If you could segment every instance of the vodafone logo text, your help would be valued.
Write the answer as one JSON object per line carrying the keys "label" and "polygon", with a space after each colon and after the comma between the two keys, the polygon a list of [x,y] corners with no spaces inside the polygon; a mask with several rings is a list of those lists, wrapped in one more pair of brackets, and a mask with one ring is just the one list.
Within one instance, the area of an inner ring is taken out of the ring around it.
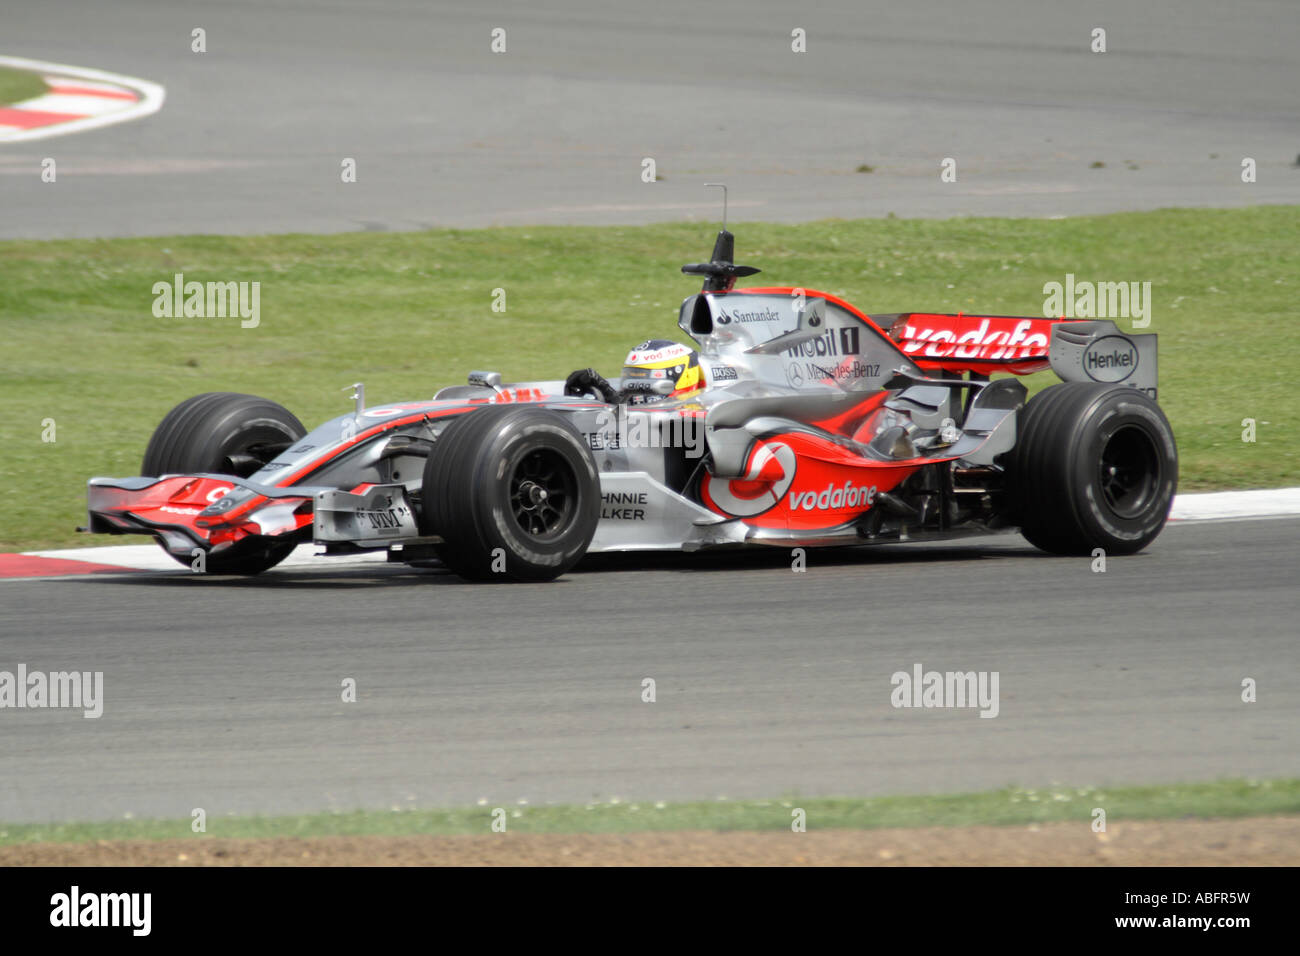
{"label": "vodafone logo text", "polygon": [[1045,356],[1049,338],[1045,331],[1033,331],[1036,325],[1051,325],[1044,320],[983,318],[979,325],[968,326],[958,317],[934,316],[935,320],[949,319],[952,323],[946,327],[928,328],[910,322],[904,326],[900,338],[901,349],[908,355],[920,354],[924,358],[948,358],[990,360],[1001,360]]}
{"label": "vodafone logo text", "polygon": [[789,506],[792,511],[837,510],[870,507],[874,502],[877,492],[877,486],[855,485],[847,480],[842,486],[837,487],[832,483],[820,492],[814,491],[791,492],[788,497]]}

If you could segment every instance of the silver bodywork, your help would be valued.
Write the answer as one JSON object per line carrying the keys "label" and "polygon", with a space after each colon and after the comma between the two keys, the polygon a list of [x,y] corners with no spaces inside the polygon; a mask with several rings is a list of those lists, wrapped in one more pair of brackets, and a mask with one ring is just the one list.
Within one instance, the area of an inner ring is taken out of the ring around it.
{"label": "silver bodywork", "polygon": [[[741,479],[755,442],[776,433],[812,433],[869,461],[889,462],[903,453],[876,447],[872,440],[891,427],[901,436],[894,446],[969,469],[989,468],[1015,445],[1017,412],[1024,403],[1025,389],[1013,380],[966,382],[925,373],[885,335],[833,301],[796,292],[693,294],[682,305],[678,326],[697,342],[705,387],[700,393],[650,406],[617,405],[564,395],[563,381],[540,381],[502,385],[496,373],[472,372],[468,384],[444,388],[430,400],[366,408],[362,386],[353,385],[356,409],[316,428],[247,480],[223,476],[230,489],[201,512],[212,518],[260,495],[272,500],[258,509],[271,535],[293,527],[293,501],[275,509],[276,500],[302,498],[312,500],[311,539],[331,552],[380,549],[408,558],[429,540],[419,538],[417,513],[425,462],[454,412],[474,403],[530,402],[563,414],[591,450],[601,481],[602,515],[589,551],[688,549],[739,544],[839,543],[863,537],[861,525],[799,533],[757,528],[714,512],[681,492],[703,468],[715,478]],[[1050,365],[1063,380],[1102,380],[1155,392],[1155,336],[1122,334],[1112,323],[1098,321],[1053,326]],[[811,422],[883,391],[891,391],[878,433],[853,439],[828,432]],[[162,479],[92,479],[88,485],[91,530],[125,530],[96,525],[96,519],[123,491],[139,491]],[[142,527],[178,554],[198,543],[184,528]],[[895,514],[873,527],[908,531],[908,512],[894,504]]]}

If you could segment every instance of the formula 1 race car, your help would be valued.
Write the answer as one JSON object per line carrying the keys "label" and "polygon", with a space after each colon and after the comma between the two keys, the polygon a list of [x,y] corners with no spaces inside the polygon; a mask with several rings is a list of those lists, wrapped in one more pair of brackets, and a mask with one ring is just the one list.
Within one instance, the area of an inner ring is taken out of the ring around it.
{"label": "formula 1 race car", "polygon": [[[435,558],[467,579],[538,581],[561,576],[589,552],[697,549],[746,545],[790,548],[904,541],[1015,529],[1044,551],[1061,554],[1135,553],[1157,537],[1169,512],[1177,480],[1177,453],[1171,427],[1157,403],[1157,336],[1128,334],[1109,321],[931,313],[865,314],[831,294],[797,288],[734,288],[735,280],[759,270],[734,264],[734,237],[723,227],[709,262],[681,267],[704,278],[703,290],[682,302],[678,324],[699,350],[665,340],[647,340],[629,353],[622,375],[609,381],[589,368],[561,380],[503,384],[497,372],[471,372],[467,384],[443,388],[431,399],[368,407],[357,385],[354,411],[307,431],[295,416],[274,401],[218,391],[186,399],[163,418],[144,453],[142,477],[90,479],[87,498],[91,533],[150,533],[176,560],[207,573],[253,574],[274,566],[301,542],[313,541],[331,555],[384,549],[391,560],[413,562]],[[1050,368],[1062,381],[1030,399],[1015,377]]]}

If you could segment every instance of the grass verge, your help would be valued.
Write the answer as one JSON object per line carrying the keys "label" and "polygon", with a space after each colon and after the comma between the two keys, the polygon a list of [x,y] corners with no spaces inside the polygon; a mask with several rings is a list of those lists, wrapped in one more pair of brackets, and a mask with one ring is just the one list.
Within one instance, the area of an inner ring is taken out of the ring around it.
{"label": "grass verge", "polygon": [[[1025,824],[1070,821],[1091,826],[1094,807],[1105,809],[1108,821],[1129,819],[1228,818],[1300,813],[1300,780],[1233,780],[1205,783],[1133,787],[1010,789],[967,794],[868,798],[824,798],[676,803],[629,801],[575,805],[502,807],[509,833],[620,833],[681,830],[753,831],[789,830],[795,808],[804,809],[809,830]],[[26,843],[177,839],[190,837],[253,838],[385,835],[390,836],[483,834],[490,831],[494,805],[458,809],[367,811],[276,817],[210,817],[205,834],[193,834],[191,820],[154,821],[142,820],[55,824],[0,824],[0,846]]]}
{"label": "grass verge", "polygon": [[0,66],[0,106],[5,106],[41,96],[48,87],[37,74]]}
{"label": "grass verge", "polygon": [[[72,530],[84,517],[84,481],[94,475],[135,475],[151,432],[172,405],[196,393],[217,390],[249,392],[280,401],[311,427],[350,409],[344,386],[362,379],[371,404],[423,398],[476,368],[500,370],[506,381],[561,377],[588,365],[616,374],[629,347],[650,337],[678,337],[676,307],[699,283],[677,271],[680,263],[701,258],[712,245],[713,229],[697,223],[639,227],[530,227],[409,233],[0,242],[0,408],[0,550],[88,544]],[[757,282],[815,288],[844,296],[870,314],[924,309],[1041,315],[1044,283],[1073,274],[1080,280],[1152,282],[1152,331],[1160,334],[1161,400],[1180,442],[1183,490],[1284,485],[1300,474],[1300,400],[1290,370],[1300,366],[1300,338],[1292,329],[1300,270],[1300,206],[1216,210],[1170,210],[1068,219],[861,220],[737,226],[738,259],[764,269]],[[160,318],[153,315],[154,285],[180,274],[188,281],[261,282],[258,327],[242,328],[239,318]],[[1257,420],[1257,442],[1241,441],[1244,418]],[[505,291],[505,312],[492,311],[497,288]]]}

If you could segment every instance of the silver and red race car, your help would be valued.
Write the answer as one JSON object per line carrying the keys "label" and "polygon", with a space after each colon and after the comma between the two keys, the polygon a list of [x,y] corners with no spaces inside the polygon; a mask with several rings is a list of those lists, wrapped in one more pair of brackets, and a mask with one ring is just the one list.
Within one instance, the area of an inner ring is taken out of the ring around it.
{"label": "silver and red race car", "polygon": [[[931,313],[867,315],[833,295],[801,288],[734,288],[736,280],[759,270],[734,264],[734,237],[723,228],[709,262],[682,267],[705,278],[703,290],[682,302],[678,326],[698,347],[653,339],[631,350],[622,375],[609,380],[586,368],[561,380],[503,384],[495,372],[472,372],[466,384],[443,388],[429,400],[367,406],[358,384],[353,411],[309,431],[284,406],[248,395],[218,392],[191,397],[167,413],[148,444],[139,478],[91,478],[88,489],[89,532],[151,534],[177,561],[208,573],[254,574],[271,568],[299,544],[311,540],[332,555],[384,549],[393,561],[419,562],[435,558],[467,579],[538,581],[561,576],[589,552],[857,545],[1015,530],[1046,552],[1074,554],[1137,552],[1155,538],[1166,521],[1178,477],[1174,435],[1157,402],[1157,336],[1122,332],[1112,321]],[[1029,400],[1016,377],[1048,368],[1062,380]]]}

